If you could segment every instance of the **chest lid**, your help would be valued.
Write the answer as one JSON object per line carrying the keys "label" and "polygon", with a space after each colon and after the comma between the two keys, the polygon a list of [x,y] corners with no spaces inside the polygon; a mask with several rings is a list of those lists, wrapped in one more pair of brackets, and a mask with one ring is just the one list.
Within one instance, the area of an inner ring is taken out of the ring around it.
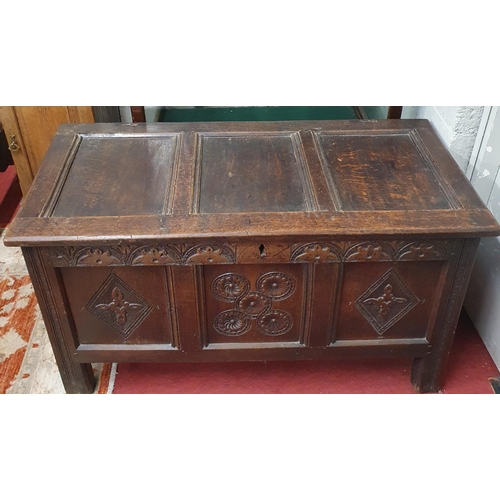
{"label": "chest lid", "polygon": [[27,245],[156,239],[281,237],[290,235],[307,237],[322,236],[334,237],[372,235],[436,235],[479,236],[500,234],[500,228],[426,120],[383,120],[379,121],[321,121],[62,125],[55,136],[33,185],[5,239],[7,245]]}

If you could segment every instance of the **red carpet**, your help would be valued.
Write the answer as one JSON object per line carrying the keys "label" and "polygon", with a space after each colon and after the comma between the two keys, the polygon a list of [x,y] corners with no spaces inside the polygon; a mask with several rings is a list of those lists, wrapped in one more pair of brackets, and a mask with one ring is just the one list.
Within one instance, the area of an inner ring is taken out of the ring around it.
{"label": "red carpet", "polygon": [[0,172],[0,228],[5,227],[9,224],[16,212],[22,197],[22,194],[14,166],[10,165],[5,172]]}
{"label": "red carpet", "polygon": [[[218,363],[146,364],[119,364],[113,393],[118,394],[307,394],[411,394],[415,392],[410,382],[411,359],[372,359],[368,360],[293,361]],[[498,376],[499,372],[467,315],[463,313],[460,320],[448,366],[442,392],[453,394],[494,394],[488,378]]]}

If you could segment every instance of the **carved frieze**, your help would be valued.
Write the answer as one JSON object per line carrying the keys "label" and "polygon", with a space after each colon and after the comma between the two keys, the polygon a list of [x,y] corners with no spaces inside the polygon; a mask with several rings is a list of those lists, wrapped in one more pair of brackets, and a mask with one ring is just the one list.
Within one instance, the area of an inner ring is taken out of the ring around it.
{"label": "carved frieze", "polygon": [[[48,250],[51,264],[55,267],[78,266],[143,266],[199,264],[233,264],[238,263],[237,245],[226,243],[199,245],[173,244],[126,245],[73,247],[55,247]],[[411,261],[444,260],[448,258],[446,241],[375,241],[360,242],[316,242],[292,245],[290,249],[290,262],[305,263],[368,262],[375,261]]]}
{"label": "carved frieze", "polygon": [[55,267],[68,266],[99,266],[126,265],[126,248],[108,247],[58,247],[50,250],[50,260]]}
{"label": "carved frieze", "polygon": [[295,262],[321,263],[334,262],[341,262],[341,253],[337,247],[332,244],[322,243],[309,243],[311,244],[300,245],[292,251],[290,261]]}
{"label": "carved frieze", "polygon": [[356,244],[348,248],[344,255],[344,261],[349,262],[385,261],[393,260],[393,250],[387,243],[371,242],[364,242],[366,243]]}
{"label": "carved frieze", "polygon": [[228,264],[237,262],[234,250],[227,244],[215,245],[204,245],[198,245],[190,248],[183,254],[183,263],[188,264]]}
{"label": "carved frieze", "polygon": [[402,247],[397,254],[396,260],[406,261],[407,260],[442,260],[446,259],[446,249],[441,243],[427,242],[413,242]]}
{"label": "carved frieze", "polygon": [[446,242],[422,241],[409,242],[405,241],[374,241],[360,242],[314,242],[293,246],[291,250],[290,261],[295,262],[320,263],[329,262],[362,262],[382,261],[447,260]]}
{"label": "carved frieze", "polygon": [[128,259],[128,263],[133,266],[136,265],[158,265],[179,264],[181,261],[181,257],[179,251],[174,246],[164,245],[150,245],[146,246],[142,246],[132,251]]}
{"label": "carved frieze", "polygon": [[48,250],[51,264],[55,267],[78,266],[141,266],[195,264],[227,264],[236,262],[235,249],[230,244],[185,246],[183,252],[180,245],[168,244],[154,244],[150,245],[132,245],[93,247],[55,247]]}

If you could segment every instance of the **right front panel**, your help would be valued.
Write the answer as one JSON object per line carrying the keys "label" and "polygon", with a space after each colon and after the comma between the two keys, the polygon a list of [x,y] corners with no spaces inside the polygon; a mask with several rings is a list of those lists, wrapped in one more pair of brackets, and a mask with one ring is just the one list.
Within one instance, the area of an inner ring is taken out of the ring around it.
{"label": "right front panel", "polygon": [[435,314],[436,299],[441,293],[441,278],[444,261],[430,261],[428,262],[401,262],[345,263],[343,285],[336,335],[336,340],[377,339],[411,339],[425,338],[432,324]]}

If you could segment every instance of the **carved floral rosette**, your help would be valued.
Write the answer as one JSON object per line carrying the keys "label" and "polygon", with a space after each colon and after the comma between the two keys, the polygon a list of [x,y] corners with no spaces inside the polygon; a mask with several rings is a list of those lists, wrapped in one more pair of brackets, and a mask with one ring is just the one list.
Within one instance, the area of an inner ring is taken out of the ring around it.
{"label": "carved floral rosette", "polygon": [[269,336],[278,336],[287,333],[293,326],[293,317],[287,312],[273,308],[273,301],[283,301],[292,295],[295,289],[295,280],[284,272],[269,272],[259,277],[256,284],[257,290],[252,290],[248,279],[240,274],[232,273],[227,273],[219,276],[214,279],[211,286],[213,296],[217,299],[235,304],[233,309],[223,311],[216,316],[213,322],[214,329],[220,334],[226,336],[236,336],[243,335],[251,328],[252,320],[255,320],[258,331]]}
{"label": "carved floral rosette", "polygon": [[239,297],[246,294],[250,289],[250,283],[246,277],[233,273],[229,273],[218,276],[212,283],[212,293],[217,299],[228,302],[234,302]]}

